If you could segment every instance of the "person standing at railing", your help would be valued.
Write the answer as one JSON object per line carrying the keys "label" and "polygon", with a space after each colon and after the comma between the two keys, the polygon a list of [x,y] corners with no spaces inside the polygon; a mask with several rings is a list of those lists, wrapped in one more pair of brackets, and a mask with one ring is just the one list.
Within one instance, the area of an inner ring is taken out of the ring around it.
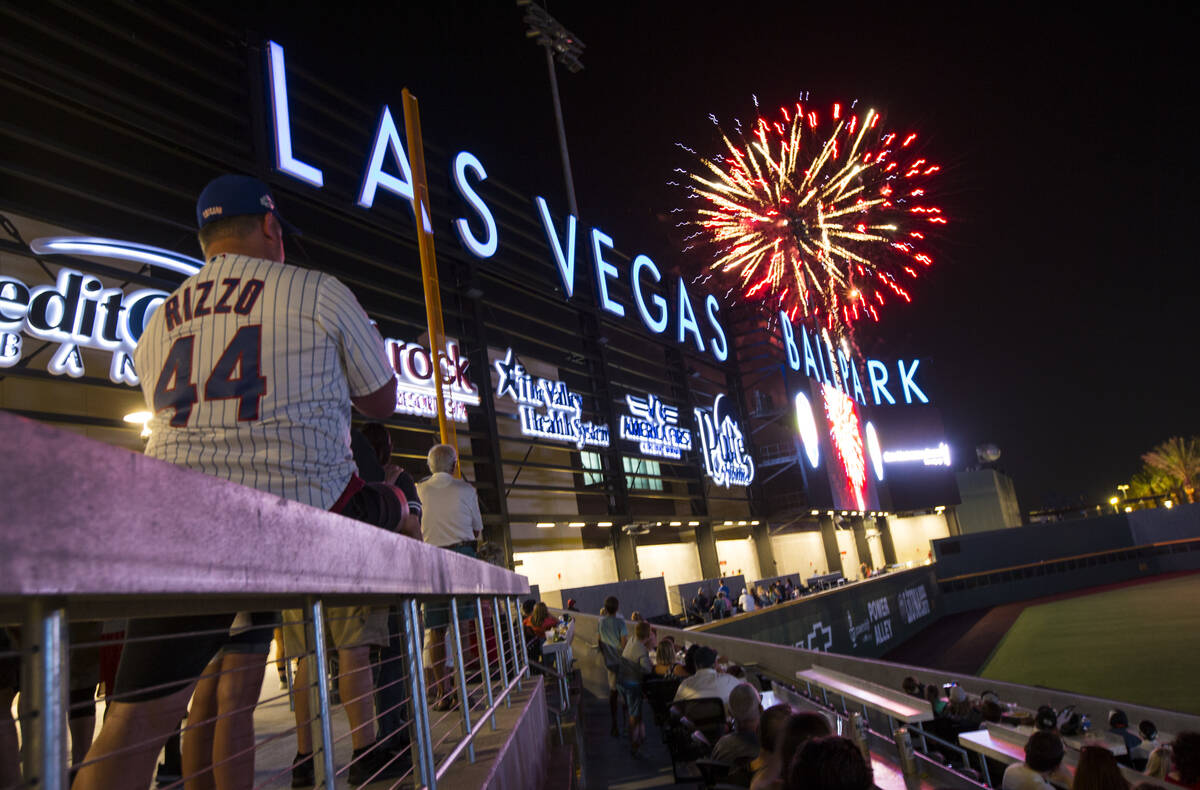
{"label": "person standing at railing", "polygon": [[654,664],[650,657],[650,652],[655,646],[655,637],[648,622],[644,620],[638,620],[634,628],[633,638],[627,640],[622,652],[618,679],[628,716],[631,754],[636,756],[645,739],[645,728],[642,714],[643,686],[644,677],[654,673]]}
{"label": "person standing at railing", "polygon": [[743,612],[746,613],[755,611],[757,607],[754,596],[744,587],[739,598],[739,603]]}
{"label": "person standing at railing", "polygon": [[[378,729],[377,742],[393,753],[402,751],[409,745],[407,699],[404,680],[406,667],[410,666],[401,636],[402,627],[398,608],[394,606],[388,610],[387,643],[372,651],[372,665],[375,669],[376,707],[378,714]],[[400,489],[408,502],[408,515],[402,520],[400,532],[418,538],[421,533],[422,506],[412,475],[391,460],[393,445],[389,430],[380,422],[371,422],[351,431],[351,447],[359,475],[367,482],[384,482]]]}
{"label": "person standing at railing", "polygon": [[606,669],[609,683],[610,695],[611,735],[615,737],[619,735],[618,712],[620,692],[618,673],[621,666],[621,656],[629,637],[625,620],[618,615],[620,601],[614,596],[608,596],[605,600],[603,609],[597,626],[599,641],[599,646]]}
{"label": "person standing at railing", "polygon": [[[477,494],[472,486],[453,474],[459,462],[457,448],[447,444],[436,444],[428,451],[427,462],[431,475],[416,485],[424,510],[422,527],[425,543],[474,558],[477,556],[477,545],[483,525]],[[425,604],[423,612],[426,635],[426,651],[430,659],[426,666],[427,684],[436,690],[434,710],[445,711],[454,707],[454,685],[447,665],[446,632],[449,621],[449,606],[443,603]],[[460,622],[470,622],[475,617],[473,605],[459,606],[458,613]]]}
{"label": "person standing at railing", "polygon": [[[284,232],[295,230],[284,222],[265,183],[245,175],[224,175],[207,184],[195,207],[205,266],[182,283],[152,314],[133,355],[146,402],[152,413],[146,455],[394,531],[407,507],[394,489],[358,479],[350,452],[351,405],[370,418],[384,418],[395,410],[396,379],[381,338],[350,290],[330,274],[285,265]],[[234,614],[132,620],[106,720],[76,781],[76,790],[143,790],[151,783],[156,755],[184,713],[198,676],[228,638]],[[365,692],[343,691],[343,700],[366,694],[366,704],[347,705],[356,760],[350,766],[350,781],[378,772],[380,778],[400,776],[408,766],[379,750],[372,751],[370,683],[366,647],[342,657],[343,679],[364,678]],[[311,774],[311,741],[305,727],[297,733],[299,779]],[[214,764],[233,756],[224,752],[243,738],[217,736],[214,746]],[[217,708],[223,722],[234,720],[222,706]],[[306,681],[298,671],[297,682],[302,690]],[[253,775],[238,778],[247,787]]]}

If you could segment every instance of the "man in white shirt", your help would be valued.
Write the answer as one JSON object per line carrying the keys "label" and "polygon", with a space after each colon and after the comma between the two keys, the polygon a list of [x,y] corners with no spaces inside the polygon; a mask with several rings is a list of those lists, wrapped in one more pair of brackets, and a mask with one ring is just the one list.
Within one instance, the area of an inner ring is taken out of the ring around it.
{"label": "man in white shirt", "polygon": [[713,649],[702,645],[694,652],[694,661],[697,668],[695,675],[682,680],[675,696],[675,701],[703,698],[720,698],[728,709],[729,696],[733,689],[744,681],[730,675],[717,672],[714,667],[717,655]]}
{"label": "man in white shirt", "polygon": [[[447,444],[436,444],[430,450],[426,458],[432,476],[416,484],[423,509],[422,523],[423,539],[429,544],[472,557],[476,557],[476,545],[483,526],[477,495],[472,486],[453,475],[459,461],[456,448]],[[426,629],[427,683],[437,688],[437,699],[432,708],[439,711],[448,710],[454,706],[453,687],[449,672],[445,671],[446,657],[445,633],[449,620],[449,607],[445,604],[425,604],[424,609],[424,624]],[[474,606],[459,606],[459,621],[471,621],[474,617]]]}
{"label": "man in white shirt", "polygon": [[739,599],[739,603],[744,613],[745,612],[753,612],[756,608],[755,601],[753,595],[751,595],[745,587],[743,589]]}

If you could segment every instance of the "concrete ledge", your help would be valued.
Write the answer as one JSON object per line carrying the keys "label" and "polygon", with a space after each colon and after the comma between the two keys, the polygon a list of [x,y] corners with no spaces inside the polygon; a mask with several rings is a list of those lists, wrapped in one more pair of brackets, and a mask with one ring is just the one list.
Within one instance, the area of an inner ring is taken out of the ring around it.
{"label": "concrete ledge", "polygon": [[323,511],[130,452],[0,411],[0,433],[8,447],[0,457],[0,484],[4,505],[0,510],[0,599],[39,596],[89,597],[101,596],[328,595],[525,595],[529,590],[527,579],[507,570]]}
{"label": "concrete ledge", "polygon": [[514,695],[512,709],[500,708],[497,714],[497,729],[494,733],[486,727],[475,740],[476,762],[471,764],[464,758],[455,763],[439,781],[439,786],[450,788],[477,788],[489,790],[536,790],[544,784],[548,759],[548,718],[543,680],[539,677],[527,682],[523,691]]}

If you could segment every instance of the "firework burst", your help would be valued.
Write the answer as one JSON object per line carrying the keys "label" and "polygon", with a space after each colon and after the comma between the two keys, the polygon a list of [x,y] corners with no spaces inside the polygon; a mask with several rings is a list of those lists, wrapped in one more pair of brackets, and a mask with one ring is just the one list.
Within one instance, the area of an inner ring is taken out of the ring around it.
{"label": "firework burst", "polygon": [[707,273],[724,278],[743,299],[761,301],[772,309],[820,323],[837,335],[851,335],[854,323],[867,319],[878,321],[881,310],[892,300],[912,301],[905,284],[934,262],[926,247],[926,233],[948,222],[940,209],[929,201],[929,183],[942,168],[917,152],[915,133],[884,130],[875,110],[859,111],[835,103],[829,111],[800,103],[780,109],[776,120],[759,115],[751,128],[727,135],[715,118],[725,150],[708,159],[681,145],[701,163],[693,172],[679,169],[688,179],[682,186],[700,206],[680,225],[691,229],[686,250],[696,247],[712,253]]}

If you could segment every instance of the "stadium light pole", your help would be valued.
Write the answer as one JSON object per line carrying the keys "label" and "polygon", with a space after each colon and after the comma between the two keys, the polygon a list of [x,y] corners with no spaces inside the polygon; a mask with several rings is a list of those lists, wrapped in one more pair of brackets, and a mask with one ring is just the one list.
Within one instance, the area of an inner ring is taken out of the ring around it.
{"label": "stadium light pole", "polygon": [[530,0],[516,0],[517,6],[525,9],[524,22],[528,27],[525,37],[535,39],[545,50],[558,135],[569,209],[573,216],[579,216],[575,193],[556,74],[555,60],[564,65],[570,73],[576,73],[584,69],[579,57],[586,45],[540,6]]}

